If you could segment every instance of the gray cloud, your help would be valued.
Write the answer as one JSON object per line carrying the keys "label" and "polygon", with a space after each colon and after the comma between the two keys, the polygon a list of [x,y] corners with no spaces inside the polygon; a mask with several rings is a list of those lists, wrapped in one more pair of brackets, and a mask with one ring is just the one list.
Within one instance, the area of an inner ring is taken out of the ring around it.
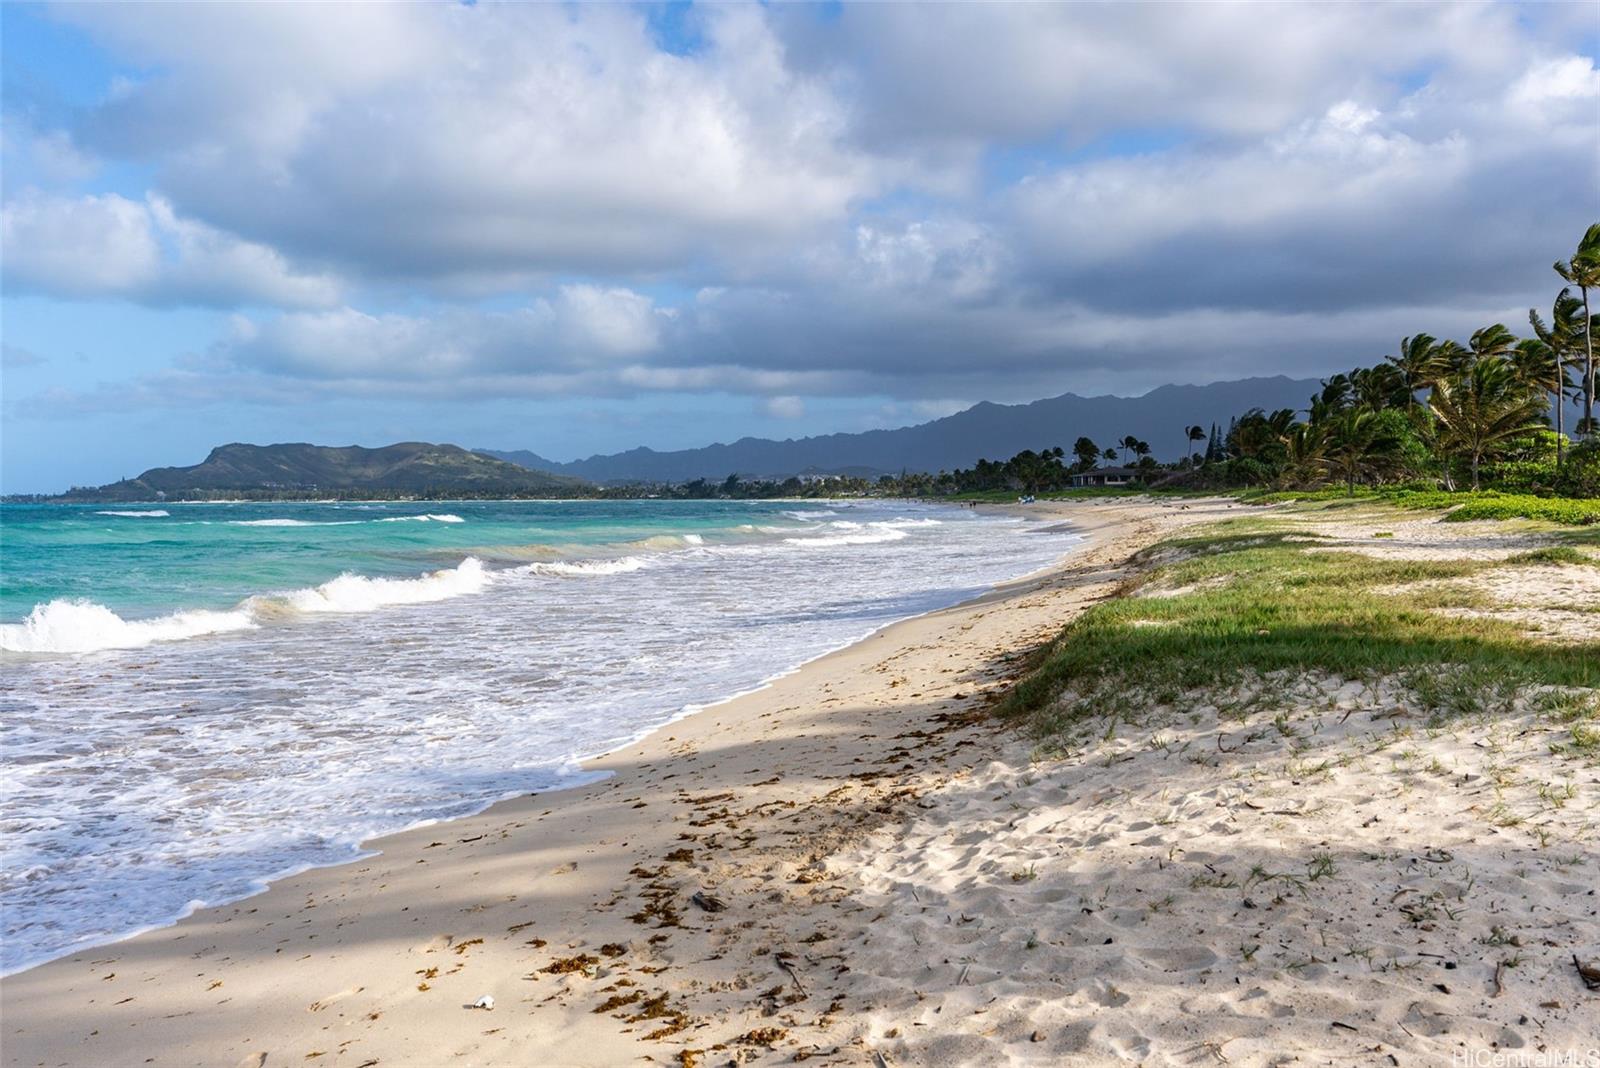
{"label": "gray cloud", "polygon": [[[623,396],[692,390],[752,393],[780,415],[804,412],[803,397],[866,392],[943,405],[955,397],[1021,399],[1064,388],[1128,390],[1261,372],[1316,373],[1379,357],[1404,333],[1462,334],[1497,317],[1519,326],[1529,303],[1548,303],[1550,261],[1569,249],[1600,199],[1594,150],[1600,71],[1562,46],[1565,12],[1451,5],[861,5],[824,20],[812,8],[712,8],[698,14],[706,45],[688,56],[661,51],[640,13],[619,7],[338,6],[70,7],[64,13],[152,76],[120,85],[55,144],[151,164],[159,191],[146,199],[33,191],[6,200],[7,283],[68,296],[281,307],[239,318],[203,361],[151,386],[150,396],[277,398],[301,390],[365,397]],[[57,410],[94,399],[52,394]]]}

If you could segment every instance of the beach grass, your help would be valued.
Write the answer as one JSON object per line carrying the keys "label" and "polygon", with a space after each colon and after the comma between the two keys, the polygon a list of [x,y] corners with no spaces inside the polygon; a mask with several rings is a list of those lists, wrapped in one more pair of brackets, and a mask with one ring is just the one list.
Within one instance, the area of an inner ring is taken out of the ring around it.
{"label": "beach grass", "polygon": [[[1251,680],[1316,675],[1356,680],[1386,677],[1405,680],[1426,706],[1445,712],[1487,706],[1499,695],[1529,686],[1600,687],[1600,643],[1562,644],[1538,641],[1503,619],[1431,611],[1452,601],[1437,583],[1498,569],[1593,563],[1592,558],[1567,544],[1535,549],[1504,560],[1387,558],[1341,549],[1299,522],[1324,511],[1326,505],[1315,503],[1224,522],[1158,543],[1134,557],[1138,571],[1114,597],[1083,614],[1035,656],[1032,670],[997,706],[1003,715],[1029,718],[1043,735],[1095,714],[1136,716],[1140,707],[1181,704],[1182,698]],[[1462,606],[1472,602],[1469,591],[1457,595]],[[1366,509],[1385,507],[1368,498]]]}
{"label": "beach grass", "polygon": [[1327,502],[1350,504],[1380,502],[1410,510],[1446,512],[1447,521],[1498,520],[1526,519],[1571,526],[1600,525],[1600,499],[1552,497],[1497,492],[1493,490],[1451,492],[1432,489],[1359,489],[1353,494],[1341,487],[1311,491],[1246,491],[1238,495],[1241,502],[1262,504]]}

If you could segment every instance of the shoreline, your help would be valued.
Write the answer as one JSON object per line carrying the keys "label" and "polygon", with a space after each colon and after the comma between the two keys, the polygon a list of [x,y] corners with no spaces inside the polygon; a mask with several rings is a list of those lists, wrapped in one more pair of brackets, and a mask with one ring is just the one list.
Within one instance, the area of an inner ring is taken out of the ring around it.
{"label": "shoreline", "polygon": [[[1048,564],[995,584],[980,595],[891,620],[765,677],[750,687],[681,708],[661,721],[598,751],[569,758],[555,774],[558,782],[547,787],[513,790],[483,802],[480,807],[460,814],[428,818],[350,843],[350,856],[337,860],[293,864],[251,880],[251,889],[212,901],[188,903],[181,912],[107,939],[80,944],[43,959],[0,971],[0,980],[6,980],[59,961],[107,950],[129,941],[176,926],[198,914],[251,900],[269,892],[278,884],[311,871],[340,868],[377,855],[377,843],[432,827],[479,816],[499,805],[520,798],[549,796],[601,782],[610,774],[586,770],[584,766],[633,745],[684,720],[760,692],[822,660],[875,637],[895,626],[933,613],[974,604],[998,592],[1042,577],[1057,569],[1089,540],[1093,530],[1069,521],[1042,526],[1038,532],[1078,534],[1079,541]],[[1032,518],[1022,506],[982,504],[976,507],[988,513]],[[247,501],[239,502],[186,502],[191,503],[274,503]],[[336,500],[286,503],[340,503]]]}
{"label": "shoreline", "polygon": [[[1062,574],[1084,555],[1100,550],[1131,524],[1126,501],[1112,505],[1085,501],[1080,505],[1049,509],[1049,518],[1070,520],[1085,540],[1046,568],[1009,581],[964,602],[887,624],[861,639],[818,656],[748,692],[731,696],[680,716],[644,735],[580,763],[583,774],[605,776],[582,784],[500,800],[472,815],[428,823],[361,843],[362,855],[343,863],[307,869],[272,882],[264,891],[236,901],[202,908],[177,921],[98,948],[85,948],[8,975],[0,984],[8,1010],[16,1017],[40,1021],[28,1033],[42,1040],[53,1012],[36,1011],[39,1004],[56,1005],[86,991],[71,974],[100,957],[124,964],[130,958],[161,959],[201,930],[215,931],[251,915],[279,908],[300,895],[325,893],[374,866],[433,847],[418,840],[464,833],[466,828],[488,828],[508,820],[526,820],[531,807],[572,810],[632,783],[629,759],[652,755],[669,760],[679,734],[703,735],[720,717],[762,718],[791,691],[808,690],[835,672],[834,667],[912,640],[910,633],[951,615],[972,614],[1005,599],[1023,596]],[[26,1043],[21,1033],[8,1034],[8,1064],[13,1052]],[[94,998],[77,1010],[94,1012]],[[1015,514],[1010,506],[985,507]],[[1143,505],[1144,510],[1161,510],[1161,506]],[[1040,515],[1041,509],[1031,509],[1025,514]]]}

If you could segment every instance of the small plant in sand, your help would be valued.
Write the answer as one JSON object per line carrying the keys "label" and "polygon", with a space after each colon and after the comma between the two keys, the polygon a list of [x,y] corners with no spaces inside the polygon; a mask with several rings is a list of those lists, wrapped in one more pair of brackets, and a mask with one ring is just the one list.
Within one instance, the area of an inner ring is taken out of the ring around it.
{"label": "small plant in sand", "polygon": [[1024,868],[1017,869],[1010,872],[1010,880],[1014,883],[1024,883],[1033,881],[1038,878],[1038,873],[1035,865],[1031,863]]}
{"label": "small plant in sand", "polygon": [[1337,867],[1333,857],[1328,852],[1315,854],[1307,866],[1308,872],[1307,877],[1308,881],[1314,882],[1334,876],[1337,872]]}

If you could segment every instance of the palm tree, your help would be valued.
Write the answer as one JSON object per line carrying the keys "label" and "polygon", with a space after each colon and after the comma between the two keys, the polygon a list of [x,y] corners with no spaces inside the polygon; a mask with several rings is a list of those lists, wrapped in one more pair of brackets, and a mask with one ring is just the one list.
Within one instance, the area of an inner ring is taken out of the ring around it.
{"label": "palm tree", "polygon": [[1380,363],[1370,368],[1358,368],[1349,373],[1347,377],[1350,383],[1354,400],[1357,404],[1371,408],[1375,411],[1394,406],[1405,390],[1405,382],[1403,376],[1391,363]]}
{"label": "palm tree", "polygon": [[1335,415],[1350,406],[1352,386],[1348,374],[1336,374],[1327,379],[1321,381],[1321,391],[1311,399],[1309,411],[1312,422],[1319,422],[1324,418]]}
{"label": "palm tree", "polygon": [[1187,427],[1185,432],[1189,450],[1188,455],[1189,466],[1193,466],[1194,447],[1198,442],[1206,440],[1207,436],[1202,426],[1195,425]]}
{"label": "palm tree", "polygon": [[1472,353],[1453,340],[1447,339],[1435,345],[1435,364],[1433,372],[1434,380],[1430,385],[1435,385],[1440,377],[1451,374],[1459,374],[1471,363]]}
{"label": "palm tree", "polygon": [[1503,324],[1497,323],[1480,329],[1472,334],[1469,340],[1470,359],[1473,364],[1488,359],[1507,358],[1518,340]]}
{"label": "palm tree", "polygon": [[1136,452],[1139,443],[1137,437],[1133,435],[1127,435],[1115,444],[1126,452]]}
{"label": "palm tree", "polygon": [[1291,425],[1281,438],[1286,458],[1280,482],[1285,485],[1310,488],[1320,482],[1327,469],[1327,425],[1318,426],[1296,422]]}
{"label": "palm tree", "polygon": [[1416,397],[1417,392],[1432,385],[1438,368],[1438,355],[1436,338],[1425,333],[1403,338],[1399,348],[1399,356],[1387,356],[1385,360],[1397,370],[1408,397],[1408,406],[1421,404]]}
{"label": "palm tree", "polygon": [[1117,457],[1117,452],[1112,448],[1108,447],[1103,450],[1102,455],[1103,459],[1109,463],[1116,461]]}
{"label": "palm tree", "polygon": [[1345,409],[1327,423],[1326,430],[1328,435],[1326,454],[1330,466],[1346,483],[1348,493],[1352,495],[1357,478],[1374,471],[1377,465],[1376,461],[1394,445],[1394,439],[1375,411],[1360,407]]}
{"label": "palm tree", "polygon": [[1428,403],[1439,424],[1441,447],[1448,453],[1462,453],[1469,459],[1473,490],[1479,489],[1479,470],[1482,459],[1498,452],[1509,439],[1525,434],[1539,426],[1542,401],[1527,390],[1514,374],[1510,362],[1500,358],[1479,360],[1460,375],[1443,379],[1435,385]]}
{"label": "palm tree", "polygon": [[1582,330],[1580,301],[1565,288],[1556,297],[1548,325],[1535,310],[1530,308],[1529,321],[1537,341],[1549,350],[1551,366],[1547,377],[1541,375],[1540,386],[1553,394],[1556,413],[1557,451],[1557,465],[1561,466],[1564,456],[1564,420],[1568,383],[1566,368],[1568,355],[1575,350],[1577,337]]}
{"label": "palm tree", "polygon": [[1596,370],[1591,328],[1593,321],[1589,301],[1589,289],[1600,286],[1600,223],[1594,223],[1587,229],[1574,256],[1566,262],[1557,261],[1553,266],[1558,275],[1571,284],[1578,286],[1582,294],[1585,352],[1585,364],[1582,382],[1585,425],[1592,434]]}

